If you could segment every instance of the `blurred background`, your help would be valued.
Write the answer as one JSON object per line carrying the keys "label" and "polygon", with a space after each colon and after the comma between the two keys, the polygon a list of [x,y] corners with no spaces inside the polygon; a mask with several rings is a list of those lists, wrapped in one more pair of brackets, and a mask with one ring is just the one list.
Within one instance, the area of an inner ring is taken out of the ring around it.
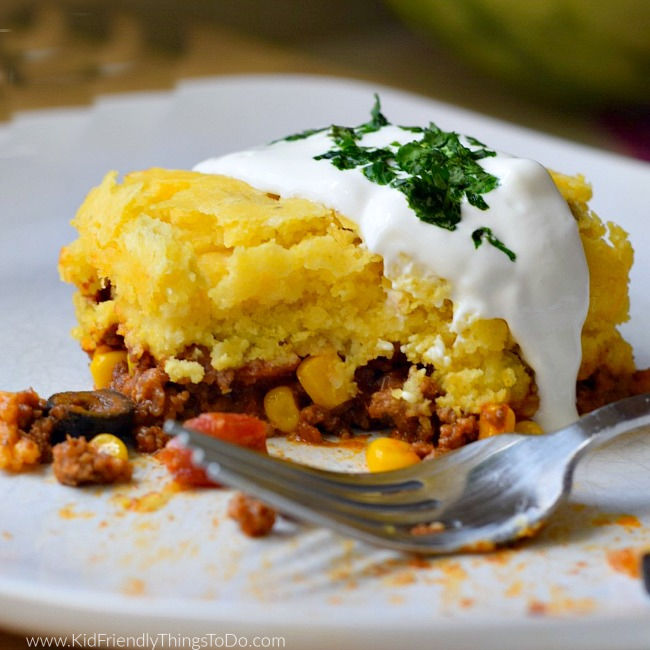
{"label": "blurred background", "polygon": [[9,119],[15,111],[88,104],[97,94],[171,88],[177,80],[212,75],[252,73],[310,73],[360,78],[405,89],[584,143],[650,160],[650,0],[439,0],[273,0],[0,0],[0,121]]}

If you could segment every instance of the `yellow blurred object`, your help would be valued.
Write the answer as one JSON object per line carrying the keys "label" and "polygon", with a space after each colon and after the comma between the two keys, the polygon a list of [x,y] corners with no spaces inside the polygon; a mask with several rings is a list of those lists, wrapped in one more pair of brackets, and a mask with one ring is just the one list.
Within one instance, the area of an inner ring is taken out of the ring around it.
{"label": "yellow blurred object", "polygon": [[264,408],[267,418],[274,427],[285,433],[290,433],[296,429],[299,421],[299,411],[293,393],[289,387],[285,386],[279,386],[268,391],[264,398]]}
{"label": "yellow blurred object", "polygon": [[371,472],[380,472],[400,469],[420,462],[420,458],[415,452],[409,443],[401,440],[385,437],[374,439],[366,448],[366,459],[368,467]]}
{"label": "yellow blurred object", "polygon": [[100,347],[95,351],[90,365],[90,369],[95,389],[101,389],[108,388],[111,382],[114,368],[119,363],[127,361],[127,351],[117,351]]}
{"label": "yellow blurred object", "polygon": [[344,364],[335,353],[328,353],[307,358],[301,363],[296,372],[299,382],[312,400],[318,405],[328,408],[333,408],[353,397],[346,379]]}
{"label": "yellow blurred object", "polygon": [[496,404],[486,404],[481,409],[479,421],[479,439],[484,439],[492,436],[515,431],[516,422],[514,413],[508,404],[498,403]]}
{"label": "yellow blurred object", "polygon": [[111,434],[105,433],[95,435],[88,444],[101,453],[123,460],[128,460],[128,449],[121,439]]}
{"label": "yellow blurred object", "polygon": [[535,422],[531,420],[523,420],[516,423],[515,428],[515,432],[523,434],[538,435],[543,433],[543,429]]}

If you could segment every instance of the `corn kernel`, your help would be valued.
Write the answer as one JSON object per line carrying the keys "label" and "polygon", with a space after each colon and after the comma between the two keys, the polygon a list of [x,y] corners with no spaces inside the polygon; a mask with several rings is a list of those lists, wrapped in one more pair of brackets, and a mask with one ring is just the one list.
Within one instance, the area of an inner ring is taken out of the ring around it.
{"label": "corn kernel", "polygon": [[411,445],[405,441],[386,437],[381,437],[370,442],[366,448],[366,459],[368,467],[371,472],[380,472],[400,469],[414,464],[420,462],[420,459],[413,449]]}
{"label": "corn kernel", "polygon": [[104,433],[94,436],[88,444],[101,453],[124,460],[128,460],[128,449],[121,439],[111,434]]}
{"label": "corn kernel", "polygon": [[90,366],[90,370],[93,380],[95,389],[101,389],[109,387],[112,380],[113,371],[116,365],[121,362],[127,361],[127,352],[99,347],[94,354]]}
{"label": "corn kernel", "polygon": [[296,372],[299,382],[315,404],[328,408],[333,408],[346,401],[353,396],[350,392],[350,387],[346,379],[344,371],[344,365],[340,358],[334,353],[330,353],[308,357],[302,362]]}
{"label": "corn kernel", "polygon": [[506,403],[492,403],[490,404],[485,404],[481,409],[479,420],[479,439],[487,438],[496,435],[515,431],[515,415],[511,408]]}
{"label": "corn kernel", "polygon": [[516,423],[515,428],[515,432],[523,434],[538,435],[543,433],[543,429],[535,422],[531,420],[523,420]]}
{"label": "corn kernel", "polygon": [[289,387],[285,386],[279,386],[268,391],[264,398],[264,407],[265,413],[270,423],[276,428],[285,433],[290,433],[296,429],[299,421],[299,411],[293,393]]}

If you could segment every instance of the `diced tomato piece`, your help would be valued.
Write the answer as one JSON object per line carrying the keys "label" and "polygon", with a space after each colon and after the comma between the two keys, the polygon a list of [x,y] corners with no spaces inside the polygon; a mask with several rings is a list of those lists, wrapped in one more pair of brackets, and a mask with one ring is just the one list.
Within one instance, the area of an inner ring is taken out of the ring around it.
{"label": "diced tomato piece", "polygon": [[[259,451],[266,452],[266,437],[267,425],[256,417],[233,413],[203,413],[197,417],[186,421],[184,426],[210,436]],[[191,451],[182,446],[178,439],[172,438],[167,445],[155,455],[167,468],[177,482],[186,487],[217,487],[220,485],[210,479],[203,468],[193,465]]]}
{"label": "diced tomato piece", "polygon": [[255,450],[267,453],[266,440],[267,425],[257,417],[236,413],[226,413],[210,412],[202,414],[195,418],[185,421],[184,426],[213,437]]}
{"label": "diced tomato piece", "polygon": [[165,447],[156,453],[156,458],[164,464],[173,477],[176,482],[185,487],[219,487],[219,484],[211,480],[207,475],[204,469],[193,464],[192,459],[192,452],[181,445],[177,439],[172,439],[167,443]]}

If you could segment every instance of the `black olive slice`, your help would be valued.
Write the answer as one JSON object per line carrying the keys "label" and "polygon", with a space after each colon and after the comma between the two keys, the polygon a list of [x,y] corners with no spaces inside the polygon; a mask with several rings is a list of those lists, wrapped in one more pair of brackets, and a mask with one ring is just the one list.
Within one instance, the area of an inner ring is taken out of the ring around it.
{"label": "black olive slice", "polygon": [[89,438],[100,433],[110,433],[122,438],[130,436],[133,423],[135,405],[133,401],[121,393],[113,390],[103,389],[94,391],[70,391],[53,394],[47,401],[48,414],[54,422],[51,441],[55,444],[65,439],[66,435]]}

